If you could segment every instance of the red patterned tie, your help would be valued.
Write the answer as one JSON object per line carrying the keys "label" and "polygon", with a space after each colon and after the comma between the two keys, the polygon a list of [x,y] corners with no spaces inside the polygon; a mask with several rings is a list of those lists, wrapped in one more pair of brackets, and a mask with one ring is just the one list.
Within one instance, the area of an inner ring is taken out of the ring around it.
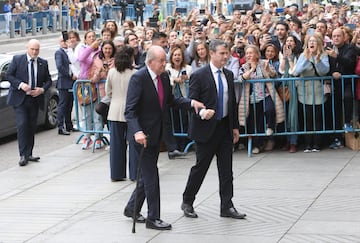
{"label": "red patterned tie", "polygon": [[162,82],[159,75],[158,77],[157,75],[157,82],[158,80],[157,86],[158,96],[161,109],[163,108],[164,93],[163,88]]}

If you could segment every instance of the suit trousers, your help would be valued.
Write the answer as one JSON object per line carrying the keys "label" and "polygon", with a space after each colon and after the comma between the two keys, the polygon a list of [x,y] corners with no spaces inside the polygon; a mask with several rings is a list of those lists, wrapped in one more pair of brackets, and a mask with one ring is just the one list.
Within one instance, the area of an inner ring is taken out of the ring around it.
{"label": "suit trousers", "polygon": [[110,150],[110,175],[111,179],[115,180],[126,179],[126,152],[127,148],[126,139],[126,130],[127,126],[126,122],[114,121],[109,121],[110,125],[110,145],[111,143]]}
{"label": "suit trousers", "polygon": [[[147,218],[150,220],[160,219],[160,197],[159,176],[157,164],[160,149],[160,145],[156,145],[154,146],[149,146],[145,148],[142,159],[140,166],[141,171],[139,177],[139,182],[138,188],[134,190],[127,204],[126,208],[130,210],[135,210],[136,212],[140,212],[145,199],[146,197],[148,207],[148,211]],[[140,154],[142,146],[136,143],[135,148],[138,154]],[[135,208],[135,196],[137,193],[137,198],[138,200]]]}
{"label": "suit trousers", "polygon": [[68,89],[59,89],[59,100],[57,118],[58,124],[58,128],[60,129],[64,128],[64,120],[65,122],[65,126],[67,130],[72,129],[73,127],[71,119],[71,114],[73,106],[73,94],[71,91],[70,93]]}
{"label": "suit trousers", "polygon": [[136,180],[137,174],[137,165],[139,157],[138,151],[135,148],[135,144],[137,143],[133,141],[129,141],[129,177],[132,181]]}
{"label": "suit trousers", "polygon": [[23,102],[20,106],[14,107],[16,119],[17,129],[17,135],[18,143],[19,155],[27,157],[32,155],[32,151],[34,146],[34,136],[36,131],[39,106],[37,98],[34,98],[28,95],[27,94]]}
{"label": "suit trousers", "polygon": [[183,202],[192,205],[208,170],[214,155],[217,157],[217,166],[218,170],[221,205],[221,210],[224,210],[233,207],[232,199],[233,195],[233,180],[232,163],[233,139],[229,130],[229,121],[227,117],[218,122],[215,131],[207,143],[203,143],[196,142],[196,156],[197,160],[195,165],[191,168],[190,173],[185,190],[183,194]]}

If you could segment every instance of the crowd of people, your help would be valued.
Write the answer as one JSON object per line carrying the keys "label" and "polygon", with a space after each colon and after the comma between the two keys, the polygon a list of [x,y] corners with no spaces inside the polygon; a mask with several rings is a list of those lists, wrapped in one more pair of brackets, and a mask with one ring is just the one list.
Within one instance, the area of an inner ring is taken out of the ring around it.
{"label": "crowd of people", "polygon": [[[279,9],[276,2],[270,2],[270,10],[255,4],[254,9],[242,14],[239,10],[235,10],[230,18],[220,14],[215,18],[205,9],[204,13],[194,8],[187,16],[175,11],[162,22],[159,11],[155,11],[153,18],[139,23],[123,19],[120,27],[115,20],[108,19],[104,24],[100,35],[93,30],[86,31],[82,39],[76,29],[61,35],[55,57],[58,73],[59,104],[58,115],[58,135],[69,135],[74,129],[71,119],[73,98],[69,90],[75,80],[90,80],[89,90],[93,95],[94,101],[85,98],[83,91],[76,91],[81,112],[80,130],[95,130],[95,136],[85,131],[82,146],[84,150],[94,145],[95,149],[103,148],[102,133],[105,124],[110,127],[110,177],[113,182],[127,179],[126,165],[129,160],[129,179],[138,181],[138,185],[125,208],[124,215],[146,224],[147,229],[170,230],[172,226],[160,219],[160,196],[157,164],[161,140],[167,145],[169,160],[181,155],[189,139],[185,138],[174,138],[172,129],[182,128],[196,144],[196,163],[191,169],[184,192],[181,207],[186,217],[197,218],[193,205],[214,155],[217,159],[221,205],[220,216],[243,220],[247,215],[237,211],[233,203],[232,152],[245,142],[238,138],[241,133],[254,134],[253,153],[274,149],[275,145],[294,154],[298,148],[298,136],[294,133],[276,140],[272,134],[284,132],[311,131],[303,136],[304,153],[319,152],[322,146],[328,146],[333,149],[341,148],[344,143],[341,133],[330,134],[330,144],[322,144],[321,135],[313,131],[334,130],[352,132],[357,122],[353,116],[360,98],[360,87],[350,79],[342,79],[342,75],[360,74],[360,64],[358,57],[360,48],[359,17],[356,12],[351,12],[349,6],[306,4],[301,11],[296,4]],[[33,62],[40,63],[35,72],[43,71],[48,76],[47,62],[38,57],[40,46],[39,41],[33,40],[28,43],[27,54],[15,57],[7,76],[12,84],[9,104],[13,105],[17,113],[18,131],[27,134],[23,121],[29,118],[23,113],[36,103],[48,87],[50,81],[33,78]],[[34,137],[33,130],[27,135],[32,143],[23,142],[19,145],[21,166],[41,158],[32,155]],[[146,219],[140,213],[145,198],[148,205],[148,215]],[[282,78],[311,77],[308,81],[283,81]],[[136,171],[139,154],[143,154],[140,175]],[[325,76],[332,76],[331,81],[321,79]],[[21,66],[28,66],[27,72],[22,72]],[[99,109],[93,102],[100,104],[103,109]],[[255,136],[264,132],[267,136]]]}
{"label": "crowd of people", "polygon": [[[99,38],[94,31],[87,31],[82,42],[76,30],[69,32],[68,48],[65,48],[69,56],[71,70],[73,75],[72,80],[87,79],[94,83],[107,79],[109,70],[116,69],[116,52],[124,46],[131,47],[133,51],[132,67],[137,70],[144,66],[147,52],[150,46],[159,45],[166,51],[166,68],[175,97],[188,97],[188,80],[192,74],[210,62],[209,42],[214,39],[221,39],[229,45],[229,56],[225,67],[233,72],[240,125],[247,134],[264,132],[268,137],[254,137],[253,153],[274,149],[275,145],[292,153],[297,151],[298,136],[293,134],[284,139],[276,139],[271,135],[275,132],[292,132],[304,130],[309,131],[324,130],[329,128],[351,132],[356,123],[353,119],[353,91],[357,91],[350,80],[345,79],[342,85],[341,75],[354,74],[360,45],[360,32],[352,25],[357,25],[357,14],[346,15],[347,7],[338,8],[330,4],[323,6],[316,4],[305,5],[301,12],[295,3],[288,7],[279,15],[274,1],[268,11],[259,5],[255,5],[254,9],[242,15],[239,10],[235,10],[230,18],[220,14],[216,20],[206,10],[204,15],[194,8],[186,17],[176,12],[164,21],[158,21],[155,28],[148,19],[144,23],[147,27],[136,25],[132,20],[124,20],[122,26],[118,26],[116,21],[110,20],[105,22]],[[163,139],[169,150],[169,158],[180,156],[189,140],[185,138],[176,138],[168,131]],[[173,108],[173,126],[186,132],[188,128],[188,112]],[[305,152],[318,152],[323,145],[319,134],[304,136]],[[308,82],[281,82],[281,78],[328,76],[332,76],[334,80],[332,87],[319,78]],[[86,127],[101,132],[105,119],[95,112],[93,117],[87,117]],[[98,85],[101,100],[107,105],[111,104],[111,99],[106,90],[107,82]],[[344,141],[340,134],[333,134],[329,146],[334,149],[343,147]],[[88,132],[83,142],[83,149],[89,148],[93,142]],[[101,148],[101,134],[95,134],[95,148]],[[269,79],[269,82],[244,82],[253,79]],[[60,120],[59,133],[66,133]],[[172,122],[166,122],[167,130],[171,130]],[[240,141],[235,147],[242,146],[244,141]],[[324,105],[328,112],[321,112]],[[84,105],[90,114],[90,106]],[[333,115],[330,106],[335,106]],[[288,96],[284,98],[285,88]],[[326,127],[322,127],[325,119]],[[261,9],[262,15],[257,14]]]}

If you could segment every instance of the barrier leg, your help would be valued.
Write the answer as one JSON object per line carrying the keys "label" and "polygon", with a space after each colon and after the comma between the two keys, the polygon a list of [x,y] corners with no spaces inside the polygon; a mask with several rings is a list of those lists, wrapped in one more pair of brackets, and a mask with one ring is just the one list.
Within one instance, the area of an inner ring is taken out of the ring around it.
{"label": "barrier leg", "polygon": [[32,18],[32,35],[35,36],[37,31],[37,19],[36,18]]}
{"label": "barrier leg", "polygon": [[248,138],[248,157],[252,157],[252,138],[250,135]]}
{"label": "barrier leg", "polygon": [[26,23],[25,19],[22,19],[20,25],[21,23],[20,28],[21,26],[20,31],[21,31],[20,34],[21,32],[21,37],[25,37],[26,35]]}
{"label": "barrier leg", "polygon": [[195,143],[196,142],[192,141],[188,143],[185,148],[183,152],[185,154],[187,154],[189,149],[190,149],[191,146],[195,144]]}
{"label": "barrier leg", "polygon": [[10,22],[10,38],[15,38],[15,22],[16,21],[12,20]]}

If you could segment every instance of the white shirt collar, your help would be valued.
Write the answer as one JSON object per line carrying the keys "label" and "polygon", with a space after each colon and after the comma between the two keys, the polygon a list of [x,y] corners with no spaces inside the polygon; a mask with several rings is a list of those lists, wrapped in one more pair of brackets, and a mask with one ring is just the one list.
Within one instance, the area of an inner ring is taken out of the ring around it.
{"label": "white shirt collar", "polygon": [[147,68],[152,80],[154,80],[157,76],[147,65]]}
{"label": "white shirt collar", "polygon": [[211,63],[213,62],[210,62],[210,67],[213,74],[216,73],[217,73],[218,70],[222,70],[220,71],[223,72],[223,68],[220,68],[220,69],[216,67],[216,66]]}

